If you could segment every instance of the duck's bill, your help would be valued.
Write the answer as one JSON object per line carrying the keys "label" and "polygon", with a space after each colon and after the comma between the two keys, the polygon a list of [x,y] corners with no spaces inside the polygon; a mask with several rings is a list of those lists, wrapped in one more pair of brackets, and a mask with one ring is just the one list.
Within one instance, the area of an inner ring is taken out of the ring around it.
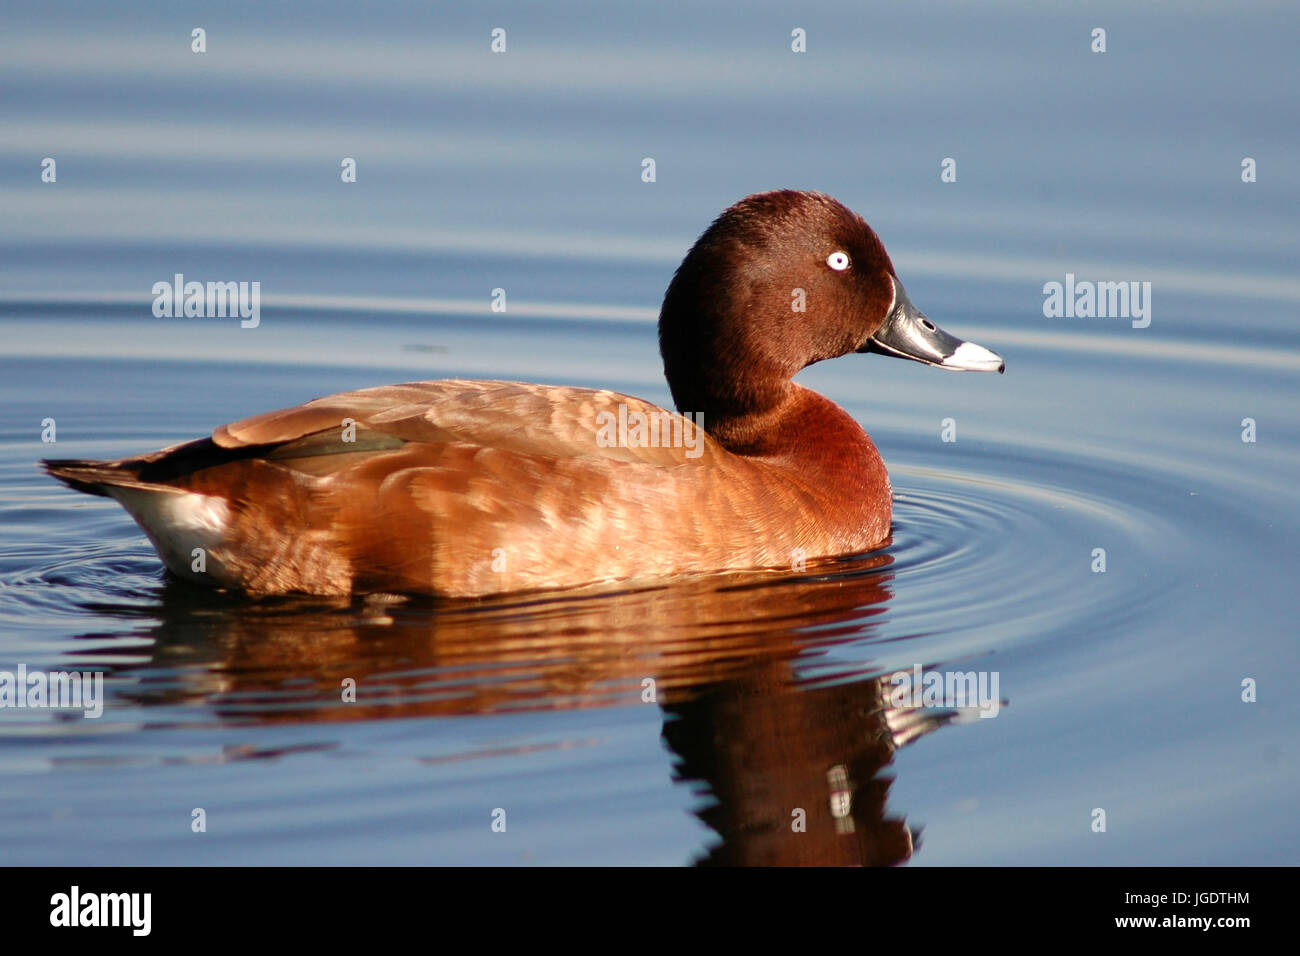
{"label": "duck's bill", "polygon": [[894,307],[882,326],[858,351],[879,353],[912,360],[946,369],[959,370],[1004,372],[1005,364],[1001,356],[981,346],[962,340],[943,331],[923,314],[909,299],[900,283],[894,280],[896,294]]}

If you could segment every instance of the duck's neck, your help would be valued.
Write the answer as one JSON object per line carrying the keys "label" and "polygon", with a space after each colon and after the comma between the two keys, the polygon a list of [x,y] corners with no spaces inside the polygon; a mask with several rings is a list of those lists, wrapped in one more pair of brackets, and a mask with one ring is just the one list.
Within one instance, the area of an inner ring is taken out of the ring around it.
{"label": "duck's neck", "polygon": [[866,480],[874,480],[883,474],[884,468],[875,446],[860,425],[842,408],[816,392],[791,382],[786,382],[775,400],[759,408],[753,408],[742,414],[715,416],[711,422],[706,414],[704,426],[712,437],[733,453],[750,457],[787,459],[812,476],[851,485]]}
{"label": "duck's neck", "polygon": [[729,401],[709,401],[707,410],[703,413],[705,430],[716,440],[731,452],[743,455],[758,455],[779,454],[783,445],[790,436],[789,425],[793,416],[798,416],[800,403],[798,392],[808,391],[787,381],[746,395],[741,400],[738,395]]}

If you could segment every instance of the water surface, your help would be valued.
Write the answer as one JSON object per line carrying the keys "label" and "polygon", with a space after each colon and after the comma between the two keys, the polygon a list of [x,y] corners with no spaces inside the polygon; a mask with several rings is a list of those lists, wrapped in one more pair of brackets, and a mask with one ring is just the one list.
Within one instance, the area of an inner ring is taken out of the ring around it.
{"label": "water surface", "polygon": [[[0,670],[103,670],[108,697],[103,717],[0,709],[0,819],[6,863],[686,863],[697,862],[1219,864],[1296,862],[1296,539],[1300,526],[1296,242],[1294,15],[1286,7],[1057,11],[1019,4],[864,13],[852,4],[795,15],[779,4],[635,15],[576,5],[471,13],[326,4],[301,15],[276,7],[56,3],[5,14],[0,59]],[[114,502],[77,495],[37,472],[39,457],[116,457],[203,435],[220,423],[344,389],[461,375],[607,387],[667,404],[653,321],[672,269],[706,222],[742,194],[779,185],[824,189],[864,214],[883,237],[912,299],[943,326],[1005,355],[1006,376],[954,375],[876,356],[853,356],[807,369],[798,380],[837,400],[868,428],[889,466],[896,492],[894,536],[885,550],[788,574],[731,575],[469,603],[249,602],[170,583],[142,533]],[[262,282],[262,321],[153,318],[150,287],[180,271],[189,278]],[[914,667],[998,673],[998,716],[890,705],[884,678]],[[1042,285],[1065,277],[1152,282],[1152,321],[1044,318]],[[1094,19],[1108,27],[1109,52],[1087,51]],[[508,54],[485,52],[494,25],[509,29]],[[808,30],[809,53],[789,53],[791,27]],[[191,54],[189,31],[206,27],[210,52]],[[340,183],[342,157],[358,159],[358,182]],[[939,161],[957,158],[957,183],[940,183]],[[1259,182],[1240,182],[1243,156],[1258,160]],[[45,156],[57,159],[57,183],[39,181]],[[496,287],[510,296],[505,315],[488,309]],[[640,181],[644,157],[656,158],[657,182]]]}

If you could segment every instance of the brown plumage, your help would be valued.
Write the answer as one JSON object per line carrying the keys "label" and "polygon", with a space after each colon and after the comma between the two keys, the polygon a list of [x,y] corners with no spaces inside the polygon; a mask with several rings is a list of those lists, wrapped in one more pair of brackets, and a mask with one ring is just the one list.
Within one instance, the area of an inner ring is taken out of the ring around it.
{"label": "brown plumage", "polygon": [[[692,442],[689,427],[653,444],[609,445],[611,420],[637,418],[683,428],[682,418],[639,399],[607,391],[505,382],[443,381],[384,386],[335,395],[218,427],[211,436],[138,457],[109,461],[46,461],[45,469],[77,490],[116,498],[142,526],[172,572],[192,580],[256,594],[398,591],[463,596],[730,569],[790,568],[801,560],[866,551],[888,538],[891,491],[884,464],[863,429],[833,402],[789,380],[801,368],[820,359],[869,348],[950,367],[993,367],[953,362],[954,345],[906,301],[882,245],[863,221],[826,196],[787,191],[751,197],[724,213],[694,246],[669,288],[659,322],[666,373],[680,409],[702,415],[707,434]],[[887,332],[919,316],[947,350],[931,354]],[[794,287],[805,289],[807,312],[790,310]]]}

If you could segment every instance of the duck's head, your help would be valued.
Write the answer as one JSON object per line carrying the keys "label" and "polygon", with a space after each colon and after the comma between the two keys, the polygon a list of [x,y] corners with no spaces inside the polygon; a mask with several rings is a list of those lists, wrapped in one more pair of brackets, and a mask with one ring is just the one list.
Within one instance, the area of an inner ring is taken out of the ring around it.
{"label": "duck's head", "polygon": [[943,332],[909,300],[881,241],[863,219],[829,196],[812,192],[785,190],[750,195],[724,211],[691,248],[667,290],[659,321],[660,346],[669,385],[679,411],[704,413],[706,427],[766,412],[785,400],[793,375],[814,362],[851,353],[876,352],[953,370],[1002,371],[1005,364],[998,354]]}

